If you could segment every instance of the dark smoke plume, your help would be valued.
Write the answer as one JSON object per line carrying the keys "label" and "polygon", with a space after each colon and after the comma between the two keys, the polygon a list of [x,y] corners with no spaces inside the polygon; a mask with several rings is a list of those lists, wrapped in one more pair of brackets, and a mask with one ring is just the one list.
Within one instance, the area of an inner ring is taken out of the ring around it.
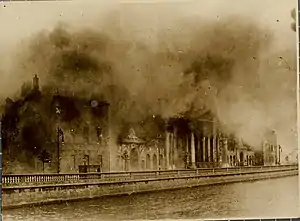
{"label": "dark smoke plume", "polygon": [[287,57],[280,54],[270,54],[269,50],[272,46],[272,34],[270,30],[242,17],[229,17],[214,21],[197,22],[193,21],[175,22],[171,28],[159,30],[153,42],[143,42],[131,33],[130,26],[123,23],[121,28],[118,26],[107,31],[99,28],[87,29],[78,29],[65,25],[59,25],[51,31],[43,31],[32,38],[19,55],[18,66],[23,79],[30,79],[36,72],[40,78],[42,94],[51,95],[57,93],[75,98],[104,100],[110,102],[112,111],[111,118],[117,135],[121,125],[147,124],[150,118],[155,119],[157,115],[163,118],[183,116],[195,120],[200,117],[206,110],[211,110],[218,118],[225,129],[243,139],[251,145],[259,145],[266,130],[272,128],[289,136],[285,129],[293,127],[294,122],[296,104],[294,78],[294,71],[286,69],[282,61],[277,57],[282,56],[294,67],[297,60],[290,56],[291,52],[287,52]]}

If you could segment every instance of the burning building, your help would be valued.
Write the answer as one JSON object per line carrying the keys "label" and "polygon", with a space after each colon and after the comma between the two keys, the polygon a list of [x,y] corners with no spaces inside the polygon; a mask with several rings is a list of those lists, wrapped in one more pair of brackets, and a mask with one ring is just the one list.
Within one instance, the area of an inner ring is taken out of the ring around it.
{"label": "burning building", "polygon": [[[110,171],[109,157],[108,139],[109,135],[109,104],[101,101],[92,99],[88,100],[56,94],[52,95],[43,94],[39,89],[39,81],[37,76],[34,77],[32,90],[22,91],[23,97],[15,101],[8,99],[6,100],[5,111],[2,119],[3,129],[2,133],[4,150],[4,170],[6,165],[5,162],[17,160],[25,162],[36,171],[40,171],[45,162],[47,172],[74,172],[85,171],[85,167],[80,167],[80,165],[94,165],[96,171],[99,167],[104,171]],[[50,159],[41,159],[40,154],[44,151],[50,154]]]}
{"label": "burning building", "polygon": [[[64,96],[57,93],[51,95],[44,95],[39,89],[39,80],[36,75],[33,80],[33,86],[26,93],[22,91],[23,97],[17,101],[6,100],[5,112],[3,116],[3,128],[4,160],[8,161],[22,153],[26,162],[37,171],[41,171],[45,163],[47,172],[93,172],[153,170],[224,167],[232,166],[277,165],[277,143],[275,131],[267,133],[265,142],[258,151],[254,151],[250,146],[237,139],[233,135],[229,135],[223,132],[219,122],[210,111],[203,112],[202,116],[192,120],[184,116],[165,119],[152,115],[147,121],[124,126],[119,132],[118,137],[114,137],[115,132],[111,126],[110,104],[92,97],[88,100],[70,96]],[[45,160],[40,154],[46,152],[50,155]]]}

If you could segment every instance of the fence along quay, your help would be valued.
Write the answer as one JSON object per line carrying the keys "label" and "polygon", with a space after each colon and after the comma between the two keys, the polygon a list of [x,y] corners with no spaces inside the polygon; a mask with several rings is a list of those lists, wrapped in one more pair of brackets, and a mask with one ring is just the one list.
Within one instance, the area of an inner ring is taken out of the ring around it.
{"label": "fence along quay", "polygon": [[14,208],[26,205],[56,203],[66,201],[80,200],[106,196],[130,194],[140,192],[146,192],[171,189],[192,187],[204,185],[223,184],[227,183],[258,180],[298,175],[298,165],[285,165],[283,166],[243,167],[235,168],[198,169],[188,170],[178,170],[131,172],[99,173],[63,174],[41,174],[3,175],[2,179],[3,185],[2,189],[3,205],[4,209]]}

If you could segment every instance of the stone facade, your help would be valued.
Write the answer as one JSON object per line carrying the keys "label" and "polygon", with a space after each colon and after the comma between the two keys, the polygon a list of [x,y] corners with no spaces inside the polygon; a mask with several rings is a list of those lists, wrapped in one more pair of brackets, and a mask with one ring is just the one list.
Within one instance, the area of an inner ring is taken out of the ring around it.
{"label": "stone facade", "polygon": [[217,130],[218,123],[208,111],[203,116],[197,123],[191,124],[191,122],[184,122],[184,120],[171,120],[169,127],[166,131],[166,168],[199,168],[220,167],[225,166],[228,164],[226,156],[227,152],[227,141],[224,135]]}
{"label": "stone facade", "polygon": [[271,130],[267,132],[265,136],[265,140],[263,143],[263,155],[264,165],[274,165],[278,164],[279,160],[278,157],[278,153],[277,136],[275,132]]}
{"label": "stone facade", "polygon": [[[97,126],[87,124],[82,128],[73,129],[72,125],[61,122],[57,123],[57,129],[52,133],[57,135],[52,137],[52,141],[45,144],[43,148],[49,152],[51,156],[51,162],[45,164],[45,172],[49,172],[72,173],[82,172],[82,168],[86,167],[87,172],[95,172],[99,171],[106,172],[110,172],[110,161],[108,137],[109,137],[107,125],[99,122],[95,122]],[[36,169],[41,172],[42,164],[37,159],[36,162]],[[62,133],[58,136],[59,130]],[[101,125],[101,131],[98,130]]]}
{"label": "stone facade", "polygon": [[[60,157],[59,168],[60,172],[65,173],[82,172],[86,172],[81,170],[87,170],[87,172],[98,172],[96,171],[109,172],[110,170],[110,162],[109,133],[109,126],[108,117],[98,118],[93,119],[89,122],[84,122],[82,127],[78,127],[75,129],[71,125],[64,123],[58,123],[58,128],[60,128],[63,134],[59,138],[57,137],[53,141],[51,152],[53,155],[54,162],[56,160],[57,165],[57,154],[59,151],[59,159]],[[88,115],[91,108],[87,107],[85,111],[88,112],[82,114]],[[59,149],[57,145],[59,141]],[[85,119],[89,119],[86,116]]]}
{"label": "stone facade", "polygon": [[247,145],[241,140],[239,140],[233,137],[234,136],[229,136],[228,141],[228,151],[227,156],[228,166],[251,166],[255,165],[255,154],[254,150]]}
{"label": "stone facade", "polygon": [[137,137],[133,129],[125,139],[124,138],[119,146],[119,150],[117,155],[118,169],[123,171],[164,169],[162,170],[175,169],[200,168],[227,167],[242,166],[251,166],[256,165],[255,155],[255,151],[247,145],[232,136],[223,133],[218,129],[219,125],[215,118],[207,111],[197,124],[192,125],[184,119],[169,119],[165,126],[165,132],[163,139],[157,140],[147,143]]}
{"label": "stone facade", "polygon": [[146,144],[143,140],[137,137],[133,128],[131,128],[127,137],[123,139],[119,145],[117,156],[116,155],[117,161],[117,171],[135,171],[156,170],[164,168],[164,159],[165,161],[164,152],[164,148],[163,143],[159,142],[159,140],[154,140]]}

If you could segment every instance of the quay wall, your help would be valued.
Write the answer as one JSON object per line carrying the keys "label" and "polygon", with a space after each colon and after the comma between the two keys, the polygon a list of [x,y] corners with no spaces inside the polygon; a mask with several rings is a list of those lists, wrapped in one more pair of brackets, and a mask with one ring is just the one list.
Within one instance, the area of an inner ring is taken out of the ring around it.
{"label": "quay wall", "polygon": [[30,205],[42,204],[59,203],[69,201],[83,200],[107,196],[112,196],[146,192],[184,188],[196,187],[198,186],[222,184],[237,182],[245,182],[265,179],[278,178],[288,176],[294,176],[298,175],[298,167],[290,167],[275,170],[251,171],[238,171],[230,173],[218,174],[219,173],[213,174],[186,176],[146,178],[142,178],[133,180],[116,180],[110,181],[106,180],[102,181],[75,183],[54,184],[25,186],[23,185],[2,187],[2,195],[3,209],[10,209]]}

